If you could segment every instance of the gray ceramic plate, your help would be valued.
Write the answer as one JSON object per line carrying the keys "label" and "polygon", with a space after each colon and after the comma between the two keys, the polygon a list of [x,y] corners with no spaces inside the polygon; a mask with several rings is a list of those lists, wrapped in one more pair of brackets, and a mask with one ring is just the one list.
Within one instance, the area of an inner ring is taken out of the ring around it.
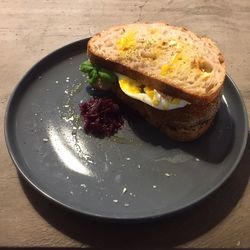
{"label": "gray ceramic plate", "polygon": [[248,127],[246,111],[242,100],[236,87],[230,78],[226,77],[222,103],[214,124],[206,135],[194,142],[188,143],[177,143],[168,139],[141,119],[131,114],[123,129],[111,138],[99,139],[86,134],[81,128],[81,123],[78,106],[81,100],[88,100],[92,94],[90,89],[86,87],[84,76],[78,70],[80,64],[86,57],[86,39],[66,46],[52,53],[38,63],[26,74],[17,87],[10,99],[6,114],[5,127],[6,142],[11,156],[17,168],[28,182],[39,191],[57,203],[80,213],[106,219],[134,220],[143,219],[153,219],[175,213],[193,205],[205,198],[219,187],[231,174],[236,167],[243,153],[246,144]]}

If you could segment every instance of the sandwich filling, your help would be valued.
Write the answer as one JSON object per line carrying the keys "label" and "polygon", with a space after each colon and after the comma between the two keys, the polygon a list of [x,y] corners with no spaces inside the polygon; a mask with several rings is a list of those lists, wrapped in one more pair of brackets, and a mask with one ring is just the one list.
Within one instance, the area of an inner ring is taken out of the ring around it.
{"label": "sandwich filling", "polygon": [[80,70],[88,75],[88,82],[95,88],[105,90],[112,89],[115,84],[119,84],[119,86],[123,93],[132,98],[140,101],[150,106],[159,110],[164,110],[164,111],[182,108],[189,104],[187,101],[174,97],[165,94],[159,91],[148,86],[146,86],[139,82],[124,75],[112,72],[106,69],[97,67],[91,64],[92,63],[88,60],[80,64]]}
{"label": "sandwich filling", "polygon": [[141,101],[146,104],[151,106],[154,108],[161,110],[171,110],[184,107],[189,103],[184,100],[167,95],[164,94],[158,91],[157,90],[144,85],[126,76],[120,74],[116,74],[118,78],[119,85],[121,89],[125,94],[134,99]]}

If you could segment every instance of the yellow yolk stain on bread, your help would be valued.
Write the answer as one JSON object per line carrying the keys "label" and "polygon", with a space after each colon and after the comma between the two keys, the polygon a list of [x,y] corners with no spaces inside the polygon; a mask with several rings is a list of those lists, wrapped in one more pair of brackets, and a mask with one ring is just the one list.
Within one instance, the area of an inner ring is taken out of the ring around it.
{"label": "yellow yolk stain on bread", "polygon": [[206,63],[201,59],[197,60],[192,58],[188,53],[191,48],[190,48],[186,45],[184,43],[178,42],[171,40],[169,43],[170,46],[176,46],[177,49],[175,55],[171,58],[169,62],[161,66],[160,71],[161,76],[167,76],[167,75],[171,77],[173,75],[179,73],[183,74],[188,75],[191,70],[195,68],[195,74],[199,77],[203,77],[201,78],[207,79],[210,77],[212,69],[208,69],[208,70],[203,68],[205,64],[205,68],[206,67]]}
{"label": "yellow yolk stain on bread", "polygon": [[135,48],[136,42],[136,31],[134,30],[129,30],[127,31],[126,31],[122,37],[117,41],[117,46],[118,50],[122,52],[125,51],[126,51],[133,48],[134,46]]}
{"label": "yellow yolk stain on bread", "polygon": [[161,67],[161,74],[162,76],[171,75],[171,73],[177,72],[181,70],[188,72],[188,68],[190,64],[191,60],[190,59],[181,48],[179,52],[178,52],[173,56],[168,64],[163,64]]}

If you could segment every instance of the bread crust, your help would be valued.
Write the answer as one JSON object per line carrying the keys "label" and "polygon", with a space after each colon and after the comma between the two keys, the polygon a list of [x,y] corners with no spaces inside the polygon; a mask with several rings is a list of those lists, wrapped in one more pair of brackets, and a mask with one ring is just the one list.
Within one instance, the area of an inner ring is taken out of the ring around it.
{"label": "bread crust", "polygon": [[[198,94],[191,91],[187,91],[182,88],[178,86],[172,81],[168,80],[168,82],[162,80],[141,72],[127,65],[125,65],[109,58],[100,56],[97,52],[94,45],[96,40],[97,40],[102,36],[102,32],[92,37],[88,43],[87,48],[87,52],[91,62],[96,65],[127,76],[140,82],[145,85],[150,86],[166,94],[179,98],[183,99],[191,103],[202,105],[207,104],[213,101],[218,96],[222,89],[225,76],[222,72],[222,78],[217,80],[220,82],[215,86],[217,87],[213,91],[206,94]],[[225,71],[225,65],[224,58],[220,51],[210,39],[206,37],[200,37],[199,39],[205,43],[210,50],[218,56],[218,60],[221,66],[221,69]],[[172,26],[163,23],[159,23],[159,25],[165,25],[169,27],[174,30],[180,30],[185,33],[189,33],[189,36],[197,38],[198,36],[186,29]],[[113,30],[120,29],[126,26],[115,26],[104,32],[112,32]]]}
{"label": "bread crust", "polygon": [[195,127],[185,128],[174,128],[166,126],[164,129],[165,130],[160,130],[164,133],[169,137],[174,140],[180,141],[183,142],[187,142],[192,141],[197,139],[201,136],[208,130],[212,123],[214,119],[214,118],[211,119],[199,125],[193,126]]}
{"label": "bread crust", "polygon": [[131,98],[125,94],[119,89],[113,89],[113,91],[118,98],[125,104],[134,110],[142,117],[148,122],[152,125],[157,128],[169,137],[175,140],[180,141],[192,141],[198,138],[207,131],[211,124],[219,108],[221,99],[220,96],[218,97],[212,102],[207,105],[200,106],[195,104],[189,105],[183,108],[176,109],[167,111],[158,110],[142,102],[135,99]]}

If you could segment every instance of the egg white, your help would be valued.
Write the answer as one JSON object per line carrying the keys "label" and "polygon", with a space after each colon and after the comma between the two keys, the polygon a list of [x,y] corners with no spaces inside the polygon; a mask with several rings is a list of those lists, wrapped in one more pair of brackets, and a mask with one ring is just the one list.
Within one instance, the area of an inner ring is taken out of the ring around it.
{"label": "egg white", "polygon": [[189,104],[187,101],[169,96],[159,92],[157,90],[153,89],[150,96],[142,90],[141,89],[142,84],[139,83],[132,79],[120,74],[117,74],[119,83],[121,89],[124,93],[132,98],[136,99],[157,109],[162,110],[171,110],[175,109],[182,108]]}

